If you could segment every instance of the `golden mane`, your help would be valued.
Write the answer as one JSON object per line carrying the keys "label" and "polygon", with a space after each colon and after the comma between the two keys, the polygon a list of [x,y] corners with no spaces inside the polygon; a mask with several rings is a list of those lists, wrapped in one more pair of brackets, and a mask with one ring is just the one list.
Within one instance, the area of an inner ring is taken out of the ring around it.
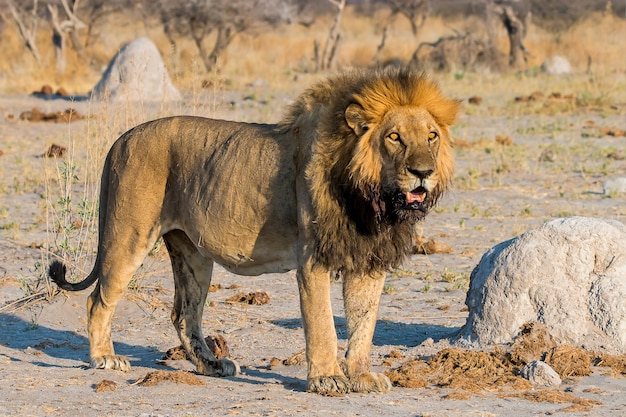
{"label": "golden mane", "polygon": [[425,75],[406,68],[381,70],[357,70],[326,79],[303,93],[291,106],[280,125],[282,129],[292,130],[300,141],[309,142],[311,153],[306,175],[310,188],[316,215],[317,258],[327,267],[337,270],[371,272],[398,266],[409,251],[413,226],[418,219],[403,220],[395,217],[383,193],[381,181],[383,162],[379,141],[366,133],[359,139],[346,120],[345,110],[352,104],[358,104],[364,109],[363,116],[370,125],[380,124],[389,111],[401,107],[417,107],[427,110],[443,130],[437,163],[438,184],[431,192],[430,206],[434,205],[451,182],[454,166],[449,126],[455,122],[460,103],[443,95],[438,85]]}

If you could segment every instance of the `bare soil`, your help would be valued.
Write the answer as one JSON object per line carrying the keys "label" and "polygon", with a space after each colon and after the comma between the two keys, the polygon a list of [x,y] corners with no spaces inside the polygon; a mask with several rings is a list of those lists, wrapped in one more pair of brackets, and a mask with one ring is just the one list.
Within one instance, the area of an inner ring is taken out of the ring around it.
{"label": "bare soil", "polygon": [[[117,352],[130,358],[133,368],[129,373],[89,369],[86,328],[86,299],[88,292],[62,293],[46,298],[45,286],[38,279],[49,252],[58,250],[54,238],[54,219],[47,215],[46,200],[56,201],[45,179],[44,166],[55,161],[44,156],[53,143],[68,149],[62,157],[81,163],[89,152],[88,141],[105,133],[109,142],[129,127],[158,114],[189,113],[246,121],[277,121],[291,96],[279,96],[266,87],[249,90],[194,97],[184,106],[170,110],[138,108],[115,109],[116,127],[103,127],[113,123],[112,111],[65,98],[47,100],[31,96],[0,96],[0,374],[0,415],[45,416],[195,416],[228,415],[454,416],[567,415],[626,416],[626,382],[623,357],[606,355],[601,361],[589,360],[587,373],[567,375],[558,389],[533,389],[515,376],[514,363],[492,371],[493,382],[476,384],[470,388],[429,378],[393,388],[390,393],[331,397],[305,393],[306,364],[300,359],[304,342],[294,273],[265,275],[254,278],[237,277],[217,267],[204,316],[205,335],[219,336],[221,345],[242,366],[242,374],[228,379],[196,375],[190,362],[163,355],[180,344],[170,320],[173,286],[165,247],[146,260],[140,277],[119,305],[114,319],[113,336]],[[418,229],[421,245],[399,270],[388,273],[370,359],[378,371],[393,372],[414,363],[418,371],[426,366],[468,377],[491,370],[493,359],[505,363],[498,351],[471,352],[453,343],[453,337],[468,317],[464,302],[470,272],[488,248],[553,218],[574,215],[612,218],[626,223],[626,194],[604,193],[604,180],[626,176],[626,137],[615,134],[626,129],[626,102],[579,107],[567,93],[555,98],[546,86],[544,102],[515,100],[516,94],[530,96],[533,91],[484,94],[479,105],[468,105],[453,133],[457,141],[455,186]],[[537,336],[511,357],[520,362],[540,342],[553,360],[567,363],[576,351],[554,350],[548,334]],[[89,118],[70,123],[20,120],[19,115],[34,108],[46,114],[63,114],[69,108]],[[341,297],[341,282],[331,286],[336,328],[342,348],[347,340]],[[93,248],[85,249],[85,270],[93,259]],[[294,86],[294,96],[307,85]],[[449,358],[456,358],[458,367],[450,366]]]}

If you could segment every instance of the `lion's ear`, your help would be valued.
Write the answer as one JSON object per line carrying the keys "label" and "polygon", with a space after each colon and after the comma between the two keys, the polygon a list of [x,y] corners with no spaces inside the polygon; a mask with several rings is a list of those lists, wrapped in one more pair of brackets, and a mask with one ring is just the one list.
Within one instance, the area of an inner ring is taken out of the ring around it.
{"label": "lion's ear", "polygon": [[346,109],[345,114],[345,118],[348,125],[355,133],[359,137],[369,130],[369,125],[367,121],[364,116],[365,110],[359,104],[351,103]]}

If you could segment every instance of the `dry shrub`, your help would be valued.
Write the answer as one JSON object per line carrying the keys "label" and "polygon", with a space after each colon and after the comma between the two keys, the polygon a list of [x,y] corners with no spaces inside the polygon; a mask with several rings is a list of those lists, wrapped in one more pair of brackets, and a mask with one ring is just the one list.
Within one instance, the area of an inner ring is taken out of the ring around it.
{"label": "dry shrub", "polygon": [[135,381],[133,385],[137,385],[149,387],[150,386],[154,386],[161,382],[169,381],[177,383],[181,383],[189,385],[204,385],[204,382],[197,376],[189,372],[180,370],[174,371],[169,371],[160,370],[151,372]]}
{"label": "dry shrub", "polygon": [[593,353],[585,350],[581,347],[577,346],[563,345],[551,349],[547,354],[544,361],[552,367],[559,375],[563,379],[570,377],[591,375],[591,368]]}
{"label": "dry shrub", "polygon": [[[220,334],[215,336],[209,336],[205,337],[205,341],[211,351],[215,356],[218,359],[224,358],[229,356],[229,349],[227,345],[226,341]],[[189,359],[182,345],[176,346],[178,347],[171,348],[165,353],[161,360],[182,360]]]}
{"label": "dry shrub", "polygon": [[535,360],[543,360],[545,353],[558,346],[548,331],[546,326],[537,322],[530,322],[522,325],[520,332],[515,338],[509,354],[510,359],[513,364],[521,367]]}
{"label": "dry shrub", "polygon": [[248,294],[241,292],[227,299],[226,301],[232,303],[241,303],[253,305],[264,305],[270,302],[270,297],[268,293],[264,291],[255,291]]}

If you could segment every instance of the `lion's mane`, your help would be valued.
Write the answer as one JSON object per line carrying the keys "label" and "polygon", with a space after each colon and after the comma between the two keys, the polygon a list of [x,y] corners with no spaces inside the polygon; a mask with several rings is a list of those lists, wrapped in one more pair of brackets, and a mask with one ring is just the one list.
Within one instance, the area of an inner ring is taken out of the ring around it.
{"label": "lion's mane", "polygon": [[315,85],[300,96],[291,106],[281,124],[282,128],[291,130],[304,142],[311,141],[311,160],[306,173],[315,213],[315,245],[316,261],[329,269],[351,273],[371,273],[399,266],[410,250],[414,225],[426,214],[418,211],[408,215],[394,210],[394,196],[386,194],[382,184],[383,160],[379,143],[371,136],[361,141],[346,122],[345,110],[353,102],[362,106],[369,124],[378,125],[390,110],[398,107],[413,106],[427,110],[444,131],[436,164],[439,181],[429,197],[428,208],[435,204],[451,181],[454,163],[451,148],[451,140],[448,127],[455,122],[459,101],[444,97],[438,85],[424,75],[405,69],[355,71],[332,77]]}

